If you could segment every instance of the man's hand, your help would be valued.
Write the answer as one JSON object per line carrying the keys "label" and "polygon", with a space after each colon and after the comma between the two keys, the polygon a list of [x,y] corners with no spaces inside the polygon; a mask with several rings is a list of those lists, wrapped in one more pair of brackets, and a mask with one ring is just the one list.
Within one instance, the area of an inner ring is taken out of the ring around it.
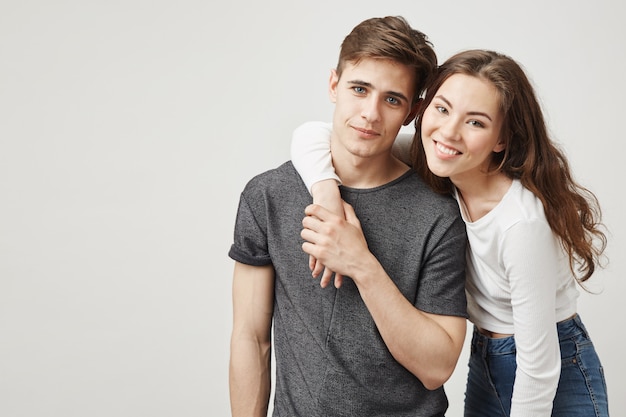
{"label": "man's hand", "polygon": [[[330,179],[317,182],[313,185],[311,190],[314,204],[320,205],[332,212],[340,216],[345,216],[341,197],[337,183],[335,180]],[[336,273],[313,256],[309,254],[309,267],[314,277],[318,277],[322,272],[323,274],[320,280],[320,285],[323,289],[330,283],[334,273],[335,277],[334,284],[337,289],[342,285],[343,281],[342,275]]]}
{"label": "man's hand", "polygon": [[[333,271],[338,275],[350,275],[350,271],[354,271],[362,266],[364,256],[371,255],[369,250],[358,219],[352,207],[343,201],[343,208],[345,215],[345,219],[320,206],[315,204],[309,206],[304,210],[307,216],[303,220],[303,229],[300,236],[305,240],[303,244],[303,250],[312,257]],[[342,282],[335,277],[335,286],[339,287]],[[325,283],[323,275],[321,284],[323,288],[329,282],[330,278]]]}

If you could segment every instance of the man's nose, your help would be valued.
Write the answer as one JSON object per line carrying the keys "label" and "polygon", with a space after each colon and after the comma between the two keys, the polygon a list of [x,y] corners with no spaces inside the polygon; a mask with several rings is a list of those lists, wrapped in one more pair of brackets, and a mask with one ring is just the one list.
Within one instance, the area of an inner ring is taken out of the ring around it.
{"label": "man's nose", "polygon": [[365,118],[368,122],[372,122],[380,120],[380,108],[381,104],[379,98],[373,95],[364,100],[361,114],[363,118]]}

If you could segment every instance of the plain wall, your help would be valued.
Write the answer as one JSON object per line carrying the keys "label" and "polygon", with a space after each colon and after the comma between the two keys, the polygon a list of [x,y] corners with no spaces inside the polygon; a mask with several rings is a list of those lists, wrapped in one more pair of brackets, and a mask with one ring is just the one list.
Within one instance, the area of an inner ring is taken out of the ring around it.
{"label": "plain wall", "polygon": [[[623,177],[626,11],[618,1],[442,1],[231,1],[5,1],[0,2],[0,414],[4,417],[229,416],[228,383],[232,261],[227,257],[239,195],[249,178],[288,159],[291,131],[306,120],[330,120],[332,108],[327,96],[327,81],[344,36],[359,22],[373,16],[402,15],[431,38],[441,61],[460,49],[491,48],[511,55],[525,66],[543,103],[551,131],[567,153],[577,179],[598,195],[610,235],[608,267],[594,275],[591,286],[598,296],[581,292],[579,309],[604,363],[612,415],[626,414],[626,397],[622,396],[626,366],[621,348],[626,269],[624,261]],[[451,405],[448,416],[461,416],[468,349],[464,350],[456,372],[446,386]]]}

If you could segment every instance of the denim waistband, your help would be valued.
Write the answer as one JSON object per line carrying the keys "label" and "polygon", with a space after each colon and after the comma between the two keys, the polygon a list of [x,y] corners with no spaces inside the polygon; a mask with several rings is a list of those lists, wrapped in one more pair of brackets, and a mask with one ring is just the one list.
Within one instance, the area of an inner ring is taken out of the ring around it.
{"label": "denim waistband", "polygon": [[[477,327],[474,326],[472,341],[472,349],[490,354],[507,354],[515,351],[515,346],[514,335],[502,338],[491,338],[479,332]],[[588,337],[587,331],[579,315],[577,313],[574,317],[565,320],[561,322],[557,323],[557,332],[560,341],[566,339],[582,334],[586,337]]]}
{"label": "denim waistband", "polygon": [[588,337],[588,333],[587,330],[578,314],[575,314],[575,316],[571,318],[558,323],[557,325],[557,329],[559,337],[559,341],[582,333],[586,337]]}

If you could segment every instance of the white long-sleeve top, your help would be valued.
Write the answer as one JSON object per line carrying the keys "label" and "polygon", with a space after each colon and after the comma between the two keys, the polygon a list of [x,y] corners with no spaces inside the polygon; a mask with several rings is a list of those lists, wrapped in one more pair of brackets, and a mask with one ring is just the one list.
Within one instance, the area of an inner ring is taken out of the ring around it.
{"label": "white long-sleeve top", "polygon": [[[479,327],[493,332],[515,334],[517,368],[512,400],[511,417],[551,416],[552,404],[560,376],[561,360],[556,324],[576,313],[578,291],[570,270],[568,258],[559,241],[550,228],[540,200],[515,179],[510,188],[497,206],[476,222],[469,221],[461,199],[456,194],[467,229],[468,239],[466,292],[468,297],[468,313],[471,321]],[[330,123],[308,122],[296,129],[292,141],[292,161],[309,189],[316,181],[332,178],[339,180],[334,171],[330,154]],[[394,153],[406,156],[407,136],[394,147]]]}
{"label": "white long-sleeve top", "polygon": [[457,197],[467,229],[468,239],[466,292],[468,296],[468,312],[471,321],[479,327],[495,332],[515,335],[517,369],[511,407],[511,417],[530,416],[550,416],[561,369],[561,360],[556,323],[572,316],[576,311],[578,291],[570,270],[568,258],[559,241],[548,224],[541,201],[518,181],[514,180],[505,196],[494,209],[475,222],[468,221],[462,201]]}

